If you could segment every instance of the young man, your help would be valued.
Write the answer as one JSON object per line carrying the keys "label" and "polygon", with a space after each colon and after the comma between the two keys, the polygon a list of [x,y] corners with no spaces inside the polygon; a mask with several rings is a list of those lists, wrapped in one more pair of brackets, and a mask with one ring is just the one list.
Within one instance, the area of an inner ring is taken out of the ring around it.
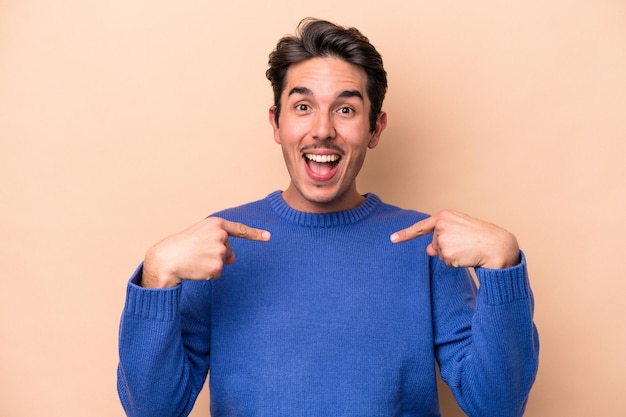
{"label": "young man", "polygon": [[[533,301],[523,256],[512,234],[496,226],[453,211],[443,211],[431,217],[385,204],[374,194],[358,194],[355,183],[368,149],[375,148],[386,125],[386,114],[381,110],[387,84],[381,57],[367,39],[355,29],[345,29],[325,21],[304,20],[296,36],[282,38],[271,56],[267,75],[274,89],[275,101],[268,114],[276,142],[280,144],[291,181],[286,191],[270,193],[265,199],[223,211],[152,246],[129,283],[120,332],[119,395],[128,416],[187,416],[210,370],[211,416],[438,416],[436,361],[462,409],[470,416],[521,416],[538,366],[538,338],[532,319]],[[465,267],[475,267],[481,285],[478,291]]]}

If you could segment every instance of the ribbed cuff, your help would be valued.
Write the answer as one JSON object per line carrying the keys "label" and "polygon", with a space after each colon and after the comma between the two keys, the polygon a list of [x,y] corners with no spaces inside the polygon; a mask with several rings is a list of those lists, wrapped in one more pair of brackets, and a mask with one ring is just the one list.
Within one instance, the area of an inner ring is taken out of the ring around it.
{"label": "ribbed cuff", "polygon": [[175,319],[179,313],[179,303],[181,291],[180,285],[170,288],[162,289],[144,288],[137,284],[141,282],[142,266],[140,265],[134,273],[129,282],[127,288],[127,292],[124,310],[124,314],[137,316],[143,319],[163,321],[169,321]]}
{"label": "ribbed cuff", "polygon": [[480,293],[487,305],[500,305],[528,298],[531,292],[528,279],[527,269],[525,255],[521,251],[521,262],[517,265],[513,267],[499,270],[478,268],[476,270],[476,274],[480,284]]}

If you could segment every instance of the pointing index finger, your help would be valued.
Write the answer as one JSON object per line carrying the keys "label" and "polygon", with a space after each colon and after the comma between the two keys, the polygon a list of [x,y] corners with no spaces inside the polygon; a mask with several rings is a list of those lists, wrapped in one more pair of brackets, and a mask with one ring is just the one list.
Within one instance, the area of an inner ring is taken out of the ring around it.
{"label": "pointing index finger", "polygon": [[436,222],[436,218],[431,216],[418,222],[407,228],[401,230],[394,233],[390,236],[390,240],[394,243],[399,243],[407,241],[433,232],[435,227]]}
{"label": "pointing index finger", "polygon": [[271,236],[269,232],[261,229],[254,228],[238,222],[232,222],[224,219],[223,229],[227,232],[229,236],[239,238],[250,240],[259,241],[268,241]]}

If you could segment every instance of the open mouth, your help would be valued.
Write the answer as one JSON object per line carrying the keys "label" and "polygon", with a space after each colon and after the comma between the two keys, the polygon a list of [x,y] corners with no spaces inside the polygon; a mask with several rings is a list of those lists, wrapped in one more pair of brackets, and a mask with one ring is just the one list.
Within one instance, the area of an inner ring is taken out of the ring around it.
{"label": "open mouth", "polygon": [[313,177],[318,180],[329,180],[334,174],[336,168],[341,158],[341,156],[337,154],[314,154],[308,153],[304,155],[306,163]]}

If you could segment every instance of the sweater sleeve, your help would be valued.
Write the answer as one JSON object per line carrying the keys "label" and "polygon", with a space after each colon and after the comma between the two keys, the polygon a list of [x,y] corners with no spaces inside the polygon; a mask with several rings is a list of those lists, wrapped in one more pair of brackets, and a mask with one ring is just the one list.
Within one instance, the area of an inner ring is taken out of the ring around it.
{"label": "sweater sleeve", "polygon": [[119,337],[118,394],[127,415],[132,417],[185,416],[189,414],[206,378],[209,365],[210,319],[210,282],[185,281],[176,287],[167,289],[147,289],[139,286],[142,270],[140,265],[128,284],[126,300],[121,319]]}
{"label": "sweater sleeve", "polygon": [[434,259],[433,294],[433,305],[435,320],[435,339],[437,359],[440,366],[442,379],[449,385],[458,403],[468,416],[497,416],[502,417],[523,415],[529,393],[537,372],[539,344],[537,331],[533,321],[534,302],[527,275],[526,260],[523,254],[520,265],[501,270],[475,269],[479,284],[478,293],[468,270],[447,268],[438,259]]}

